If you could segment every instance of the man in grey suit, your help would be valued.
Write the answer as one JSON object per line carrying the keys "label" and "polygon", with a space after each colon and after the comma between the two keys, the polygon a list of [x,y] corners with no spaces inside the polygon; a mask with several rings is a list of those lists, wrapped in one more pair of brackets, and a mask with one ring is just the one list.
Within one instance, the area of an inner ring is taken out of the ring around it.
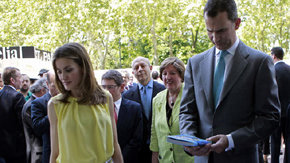
{"label": "man in grey suit", "polygon": [[198,147],[184,147],[186,152],[195,156],[195,163],[204,163],[208,162],[221,163],[254,163],[258,162],[258,156],[257,143],[265,137],[270,135],[274,129],[278,126],[279,120],[279,110],[280,106],[278,98],[278,90],[275,78],[275,70],[270,56],[247,46],[237,37],[236,32],[241,22],[237,15],[237,8],[234,0],[208,0],[204,10],[204,17],[209,38],[215,46],[208,50],[189,59],[185,74],[185,85],[182,98],[180,112],[180,128],[181,134],[188,134],[212,141],[212,143]]}

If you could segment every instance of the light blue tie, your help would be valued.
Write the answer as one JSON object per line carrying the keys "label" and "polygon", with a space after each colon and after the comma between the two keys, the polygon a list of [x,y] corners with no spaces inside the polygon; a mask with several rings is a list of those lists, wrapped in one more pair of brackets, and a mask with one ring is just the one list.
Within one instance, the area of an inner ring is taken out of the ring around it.
{"label": "light blue tie", "polygon": [[220,57],[217,65],[215,70],[214,77],[213,93],[214,101],[214,105],[216,108],[219,100],[220,95],[223,85],[224,79],[225,63],[224,56],[229,53],[225,50],[221,50],[220,53]]}
{"label": "light blue tie", "polygon": [[141,98],[142,104],[145,114],[147,118],[148,119],[149,119],[150,109],[150,105],[152,104],[149,104],[149,103],[146,92],[146,86],[142,86],[141,91],[142,89],[142,94]]}

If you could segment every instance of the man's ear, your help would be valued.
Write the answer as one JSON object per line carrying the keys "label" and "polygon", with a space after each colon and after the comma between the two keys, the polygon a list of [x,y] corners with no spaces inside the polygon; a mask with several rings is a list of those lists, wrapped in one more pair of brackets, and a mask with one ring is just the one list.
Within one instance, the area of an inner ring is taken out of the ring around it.
{"label": "man's ear", "polygon": [[43,93],[47,91],[46,90],[45,88],[41,88],[40,93],[43,94],[45,94]]}
{"label": "man's ear", "polygon": [[123,92],[125,87],[125,83],[122,83],[120,86],[121,90],[119,91]]}
{"label": "man's ear", "polygon": [[13,85],[14,85],[15,81],[15,80],[12,76],[10,79],[10,84]]}
{"label": "man's ear", "polygon": [[235,22],[235,30],[239,29],[240,23],[241,23],[241,19],[239,18],[237,18]]}

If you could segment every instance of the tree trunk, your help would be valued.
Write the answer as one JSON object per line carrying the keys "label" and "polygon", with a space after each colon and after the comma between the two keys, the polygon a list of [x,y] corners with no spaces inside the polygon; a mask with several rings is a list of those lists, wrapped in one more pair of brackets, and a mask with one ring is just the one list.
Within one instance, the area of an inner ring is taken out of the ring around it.
{"label": "tree trunk", "polygon": [[195,36],[193,33],[193,29],[191,29],[192,33],[192,48],[193,52],[195,52],[197,40],[198,37],[199,27],[198,27],[195,32]]}
{"label": "tree trunk", "polygon": [[[105,69],[106,57],[108,53],[108,45],[109,39],[109,35],[108,33],[106,38],[102,38],[102,43],[105,49],[105,50],[102,56],[101,55],[100,64],[100,69],[103,69],[101,70]],[[104,40],[105,39],[107,40]]]}
{"label": "tree trunk", "polygon": [[263,30],[261,32],[261,38],[262,36],[261,40],[262,50],[261,51],[265,52],[265,48],[264,37],[264,32],[265,28],[263,28]]}
{"label": "tree trunk", "polygon": [[173,51],[172,38],[172,32],[169,36],[169,41],[170,53],[170,57],[175,57],[173,55]]}
{"label": "tree trunk", "polygon": [[155,29],[156,25],[156,13],[155,13],[153,18],[153,22],[151,31],[152,35],[152,39],[154,52],[153,63],[153,65],[158,65],[159,60],[158,62],[157,46],[157,42]]}
{"label": "tree trunk", "polygon": [[119,68],[122,68],[121,57],[121,36],[119,39]]}

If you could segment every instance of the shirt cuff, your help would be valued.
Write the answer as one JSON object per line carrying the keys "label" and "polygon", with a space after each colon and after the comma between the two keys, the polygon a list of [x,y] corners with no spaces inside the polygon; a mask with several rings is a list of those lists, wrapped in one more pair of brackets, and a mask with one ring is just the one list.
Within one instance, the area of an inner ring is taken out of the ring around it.
{"label": "shirt cuff", "polygon": [[232,150],[234,148],[234,144],[233,139],[231,134],[228,134],[227,137],[229,145],[228,146],[225,150],[226,151]]}

